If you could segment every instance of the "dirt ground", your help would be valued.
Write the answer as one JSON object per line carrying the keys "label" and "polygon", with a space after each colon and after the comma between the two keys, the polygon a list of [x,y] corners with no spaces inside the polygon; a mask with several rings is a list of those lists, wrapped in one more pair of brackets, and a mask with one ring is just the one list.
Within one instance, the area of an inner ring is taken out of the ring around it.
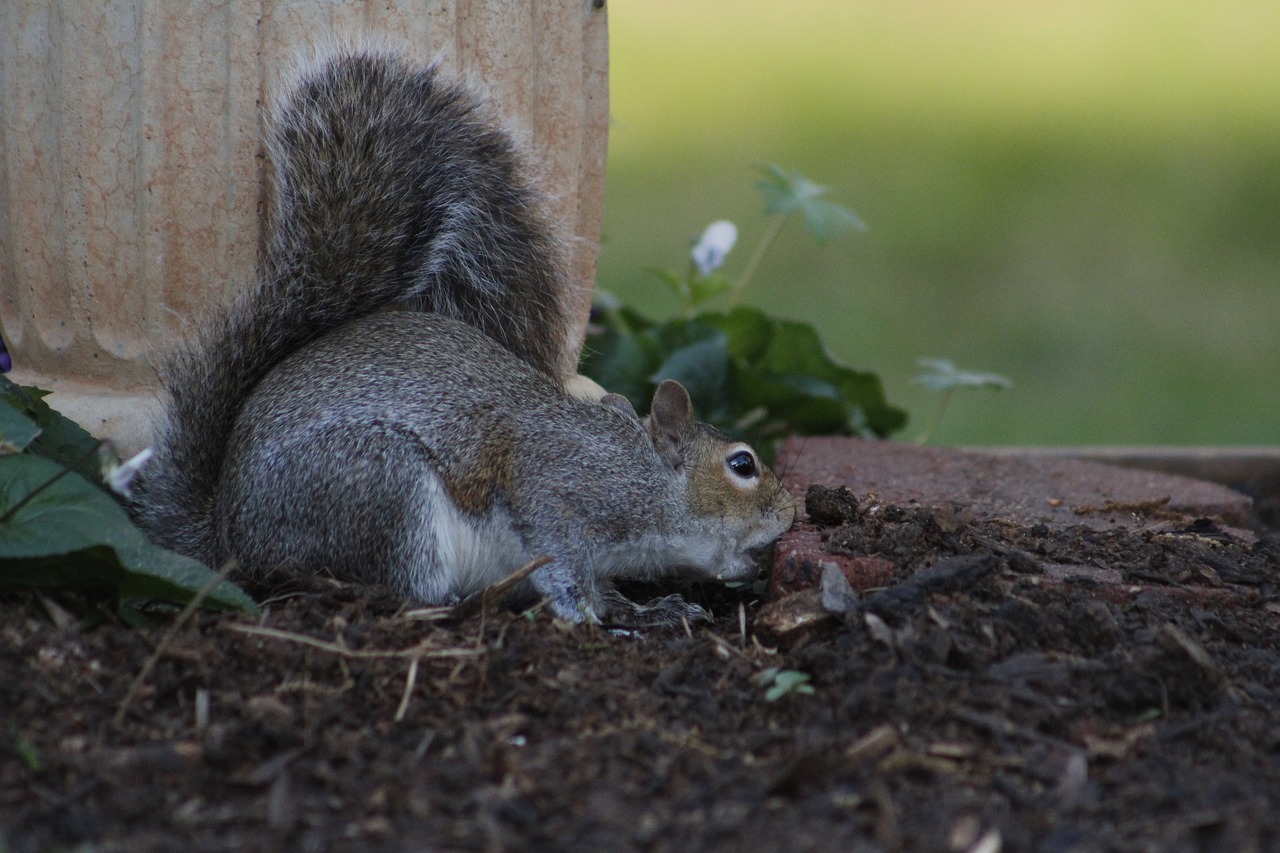
{"label": "dirt ground", "polygon": [[[690,589],[717,616],[714,625],[622,632],[557,624],[545,613],[483,612],[453,620],[410,608],[381,590],[294,578],[251,590],[267,606],[261,619],[204,613],[176,633],[127,704],[126,693],[162,638],[106,620],[91,628],[65,623],[60,605],[24,595],[0,598],[0,850],[574,850],[1259,851],[1280,849],[1280,541],[1272,529],[1239,535],[1208,521],[1110,532],[1078,527],[1056,530],[909,506],[877,506],[819,492],[824,539],[834,552],[885,557],[897,570],[887,587],[862,594],[851,611],[781,639],[759,631],[760,600],[753,590]],[[784,693],[790,670],[810,677]],[[1121,583],[1101,583],[1098,571],[1120,573]]]}

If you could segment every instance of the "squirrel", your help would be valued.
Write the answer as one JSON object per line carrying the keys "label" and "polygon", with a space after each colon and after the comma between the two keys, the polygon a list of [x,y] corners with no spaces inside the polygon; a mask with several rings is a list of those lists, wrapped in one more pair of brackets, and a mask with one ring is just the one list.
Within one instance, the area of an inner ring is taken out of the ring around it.
{"label": "squirrel", "polygon": [[140,526],[158,543],[217,567],[232,558],[249,578],[280,567],[390,586],[412,601],[448,605],[487,587],[541,556],[550,558],[523,582],[524,593],[547,599],[554,615],[572,621],[709,619],[706,611],[675,594],[639,605],[615,590],[613,578],[649,580],[668,574],[731,580],[753,577],[756,553],[791,526],[795,501],[750,446],[694,419],[689,393],[674,380],[661,383],[643,420],[622,396],[581,392],[564,249],[516,144],[461,85],[395,52],[345,49],[307,66],[268,116],[266,147],[272,164],[274,200],[266,248],[247,290],[169,355],[159,371],[166,401],[154,444],[155,459],[138,480],[133,511]]}

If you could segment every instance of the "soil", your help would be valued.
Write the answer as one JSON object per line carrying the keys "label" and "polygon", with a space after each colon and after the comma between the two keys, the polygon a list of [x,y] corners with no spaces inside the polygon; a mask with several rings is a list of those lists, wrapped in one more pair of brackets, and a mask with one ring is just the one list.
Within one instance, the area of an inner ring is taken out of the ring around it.
{"label": "soil", "polygon": [[[780,637],[762,630],[757,590],[702,587],[686,591],[714,613],[715,624],[627,631],[556,623],[548,614],[489,609],[459,617],[411,608],[384,590],[295,577],[249,588],[265,605],[262,618],[200,612],[168,638],[105,619],[91,627],[66,612],[80,602],[15,595],[0,599],[0,850],[545,850],[1198,851],[1280,849],[1280,541],[1272,530],[1239,531],[1211,520],[1110,530],[1081,525],[1026,525],[965,511],[880,503],[818,488],[810,494],[826,549],[835,554],[878,557],[894,567],[884,587],[846,594],[843,610]],[[158,648],[158,659],[130,697],[130,686]]]}

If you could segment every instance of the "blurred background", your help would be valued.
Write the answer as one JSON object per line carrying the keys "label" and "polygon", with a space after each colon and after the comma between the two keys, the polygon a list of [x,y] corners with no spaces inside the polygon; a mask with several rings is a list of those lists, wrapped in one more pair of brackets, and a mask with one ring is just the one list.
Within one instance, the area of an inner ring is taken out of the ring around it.
{"label": "blurred background", "polygon": [[770,162],[802,171],[863,217],[871,230],[821,246],[791,222],[756,276],[743,300],[781,316],[813,322],[839,359],[882,375],[890,402],[907,408],[912,420],[896,438],[913,439],[930,419],[937,400],[912,382],[918,357],[947,357],[963,368],[1001,373],[1014,381],[1012,390],[957,393],[932,441],[962,444],[1280,444],[1280,3],[1197,0],[1055,0],[1035,4],[1005,0],[862,2],[858,0],[616,0],[610,3],[612,116],[605,231],[598,283],[655,317],[675,314],[677,303],[645,268],[685,271],[690,241],[714,218],[735,220],[741,236],[725,270],[738,273],[766,227],[754,167]]}

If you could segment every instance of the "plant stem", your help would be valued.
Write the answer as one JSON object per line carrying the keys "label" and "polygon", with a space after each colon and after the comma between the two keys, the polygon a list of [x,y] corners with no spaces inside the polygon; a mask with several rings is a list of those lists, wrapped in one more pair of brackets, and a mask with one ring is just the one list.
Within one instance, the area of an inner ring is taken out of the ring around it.
{"label": "plant stem", "polygon": [[760,265],[764,257],[786,223],[790,219],[791,213],[787,213],[775,218],[762,238],[737,281],[729,294],[729,309],[735,307],[746,287]]}
{"label": "plant stem", "polygon": [[696,312],[696,307],[694,303],[692,283],[694,278],[698,273],[697,263],[691,260],[688,266],[688,270],[684,279],[679,282],[679,295],[684,304],[684,317],[687,319],[692,319]]}
{"label": "plant stem", "polygon": [[916,440],[917,444],[922,445],[927,443],[940,424],[943,415],[949,403],[954,387],[948,388],[941,392],[939,404],[928,426]]}

